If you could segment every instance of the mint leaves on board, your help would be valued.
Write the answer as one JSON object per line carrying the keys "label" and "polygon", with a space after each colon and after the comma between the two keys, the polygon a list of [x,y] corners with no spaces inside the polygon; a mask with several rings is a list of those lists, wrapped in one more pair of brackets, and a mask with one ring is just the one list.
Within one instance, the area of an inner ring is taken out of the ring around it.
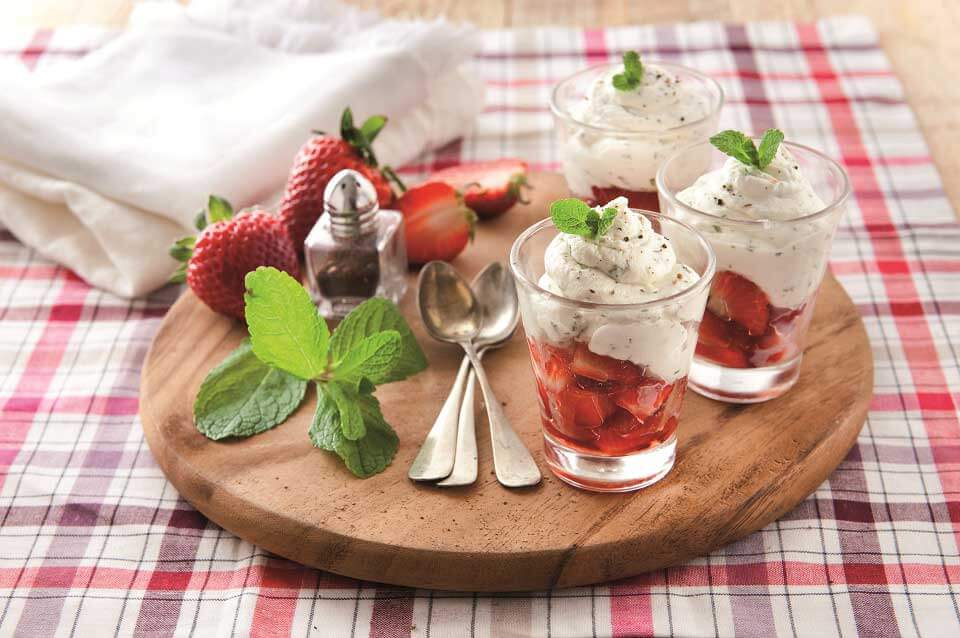
{"label": "mint leaves on board", "polygon": [[781,143],[784,139],[784,133],[778,129],[767,129],[763,135],[758,149],[751,138],[736,130],[725,130],[711,137],[709,141],[720,151],[736,159],[745,165],[750,166],[763,170],[772,162]]}
{"label": "mint leaves on board", "polygon": [[643,78],[644,70],[639,54],[633,50],[623,53],[624,72],[614,75],[612,79],[612,84],[617,90],[624,91],[628,91],[636,89],[641,83]]}
{"label": "mint leaves on board", "polygon": [[595,239],[605,234],[612,225],[618,213],[617,209],[613,207],[604,208],[601,214],[584,202],[576,198],[567,198],[554,201],[550,208],[551,218],[555,226],[562,232],[581,236],[591,239]]}
{"label": "mint leaves on board", "polygon": [[374,392],[376,385],[404,379],[425,369],[428,363],[405,320],[391,301],[378,298],[368,300],[351,312],[331,334],[303,286],[289,275],[271,267],[261,267],[246,276],[245,312],[250,336],[205,378],[194,406],[195,426],[208,438],[246,437],[269,429],[284,421],[302,402],[307,384],[313,381],[317,390],[317,411],[308,435],[316,447],[338,454],[353,474],[365,478],[386,469],[396,453],[399,439],[382,414]]}
{"label": "mint leaves on board", "polygon": [[249,339],[245,339],[225,360],[211,371],[201,385],[194,407],[196,427],[207,437],[216,440],[233,436],[244,437],[268,430],[282,422],[298,407],[304,398],[307,382],[278,368],[272,367],[264,363],[254,355]]}

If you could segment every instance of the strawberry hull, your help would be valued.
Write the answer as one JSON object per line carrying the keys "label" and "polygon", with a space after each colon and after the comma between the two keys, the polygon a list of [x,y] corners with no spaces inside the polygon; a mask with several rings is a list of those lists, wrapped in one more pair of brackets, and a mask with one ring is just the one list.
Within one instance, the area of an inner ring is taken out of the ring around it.
{"label": "strawberry hull", "polygon": [[670,440],[676,432],[680,408],[686,388],[686,377],[671,383],[644,373],[643,369],[628,362],[591,353],[582,342],[563,347],[527,339],[537,385],[541,419],[545,434],[556,442],[572,450],[592,455],[617,457],[643,452]]}
{"label": "strawberry hull", "polygon": [[812,317],[813,306],[812,299],[795,309],[778,308],[771,305],[763,292],[747,278],[729,270],[717,274],[700,327],[696,356],[727,368],[759,368],[779,365],[794,359],[800,354],[802,340]]}

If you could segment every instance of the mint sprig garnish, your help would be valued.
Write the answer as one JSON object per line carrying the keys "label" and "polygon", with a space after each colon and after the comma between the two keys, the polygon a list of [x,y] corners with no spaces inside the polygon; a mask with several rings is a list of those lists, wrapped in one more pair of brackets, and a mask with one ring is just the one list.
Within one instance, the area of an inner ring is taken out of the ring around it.
{"label": "mint sprig garnish", "polygon": [[309,435],[315,446],[338,454],[352,473],[364,478],[386,469],[399,447],[397,435],[383,417],[374,392],[377,385],[403,379],[426,369],[427,361],[407,323],[394,304],[384,299],[369,299],[349,314],[331,335],[302,285],[286,273],[270,267],[261,267],[246,275],[245,314],[251,335],[205,378],[193,408],[196,427],[210,439],[251,436],[282,423],[302,402],[308,381],[316,383],[318,401],[317,410]]}
{"label": "mint sprig garnish", "polygon": [[763,135],[758,149],[751,138],[739,131],[733,130],[725,130],[711,137],[709,141],[720,151],[748,166],[754,167],[763,170],[772,162],[781,143],[784,139],[784,133],[778,129],[767,129]]}
{"label": "mint sprig garnish", "polygon": [[636,89],[642,83],[644,72],[644,68],[637,52],[632,50],[623,53],[624,72],[614,75],[612,79],[612,84],[617,90],[624,91],[628,91]]}
{"label": "mint sprig garnish", "polygon": [[591,239],[596,239],[606,233],[612,225],[618,213],[617,209],[613,207],[605,207],[601,214],[584,202],[576,198],[568,198],[554,201],[550,208],[551,218],[555,226],[562,232],[581,236]]}

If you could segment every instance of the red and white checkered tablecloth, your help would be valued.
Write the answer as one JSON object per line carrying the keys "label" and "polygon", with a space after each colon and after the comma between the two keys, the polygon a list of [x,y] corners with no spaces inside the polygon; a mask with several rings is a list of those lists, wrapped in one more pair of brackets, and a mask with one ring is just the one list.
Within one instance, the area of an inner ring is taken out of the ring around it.
{"label": "red and white checkered tablecloth", "polygon": [[[960,230],[911,110],[867,20],[847,17],[814,23],[697,24],[606,29],[545,28],[486,32],[477,67],[488,83],[488,104],[473,134],[405,169],[414,174],[466,159],[521,156],[539,170],[557,167],[547,92],[558,79],[588,64],[615,59],[628,47],[698,68],[721,81],[728,96],[723,125],[757,132],[776,124],[790,137],[841,158],[851,174],[856,197],[836,240],[831,268],[858,305],[871,339],[876,365],[876,396],[858,444],[825,485],[783,519],[733,545],[689,564],[605,585],[528,594],[498,595],[418,591],[350,580],[281,560],[216,527],[182,500],[162,475],[145,445],[137,415],[140,364],[163,315],[178,293],[173,287],[132,303],[98,291],[4,233],[0,243],[0,635],[61,636],[142,635],[491,636],[896,636],[960,636],[960,366]],[[70,62],[112,36],[107,30],[0,31],[0,63],[32,67]]]}

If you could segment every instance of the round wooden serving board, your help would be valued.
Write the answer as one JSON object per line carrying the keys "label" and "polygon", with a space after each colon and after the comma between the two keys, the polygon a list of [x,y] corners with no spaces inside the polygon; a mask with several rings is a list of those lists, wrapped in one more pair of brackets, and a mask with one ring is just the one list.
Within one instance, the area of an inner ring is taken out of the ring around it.
{"label": "round wooden serving board", "polygon": [[[456,347],[431,341],[415,312],[415,277],[402,307],[429,360],[430,368],[417,377],[376,390],[386,417],[399,433],[401,446],[391,467],[366,481],[353,477],[336,457],[311,446],[307,433],[316,402],[312,389],[301,408],[279,427],[248,439],[223,442],[208,441],[192,424],[192,404],[203,378],[246,335],[242,325],[210,311],[189,292],[179,299],[164,320],[144,364],[139,408],[147,441],[167,477],[196,508],[225,529],[280,556],[346,576],[413,587],[481,591],[532,590],[603,582],[686,561],[740,538],[784,515],[820,485],[850,450],[865,419],[872,392],[873,367],[870,347],[858,312],[837,282],[828,275],[821,290],[798,385],[782,398],[752,406],[722,404],[688,392],[681,415],[677,465],[661,483],[635,493],[602,495],[577,490],[556,479],[544,465],[535,387],[522,331],[505,347],[485,359],[492,382],[508,414],[545,473],[538,487],[508,491],[495,480],[484,417],[478,416],[480,478],[473,487],[445,489],[411,482],[405,475],[448,390],[462,355]],[[479,226],[476,241],[454,263],[469,278],[492,259],[506,262],[512,240],[524,227],[545,216],[547,202],[567,194],[561,177],[537,175],[533,202]]]}

